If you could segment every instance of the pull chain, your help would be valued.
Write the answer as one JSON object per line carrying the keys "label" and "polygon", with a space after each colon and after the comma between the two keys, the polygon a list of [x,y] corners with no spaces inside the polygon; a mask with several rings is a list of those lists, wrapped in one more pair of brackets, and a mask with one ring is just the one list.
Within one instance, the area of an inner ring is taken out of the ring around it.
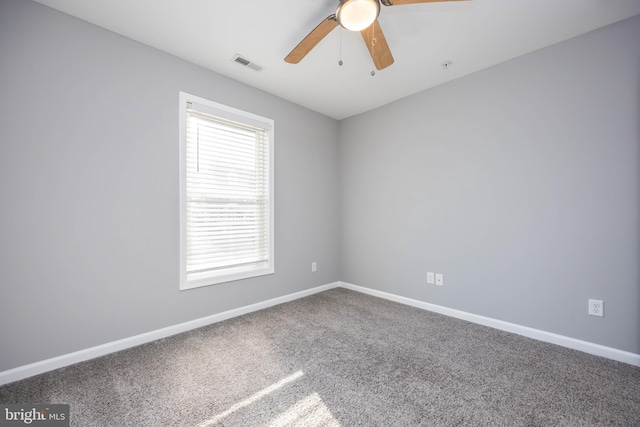
{"label": "pull chain", "polygon": [[[375,65],[375,46],[377,41],[375,37],[375,20],[374,23],[372,25],[372,35],[371,46],[372,58]],[[372,70],[371,73],[371,77],[375,76],[375,70]]]}
{"label": "pull chain", "polygon": [[343,65],[342,54],[342,26],[340,26],[339,39],[339,43],[340,59],[339,57],[338,65],[341,66]]}

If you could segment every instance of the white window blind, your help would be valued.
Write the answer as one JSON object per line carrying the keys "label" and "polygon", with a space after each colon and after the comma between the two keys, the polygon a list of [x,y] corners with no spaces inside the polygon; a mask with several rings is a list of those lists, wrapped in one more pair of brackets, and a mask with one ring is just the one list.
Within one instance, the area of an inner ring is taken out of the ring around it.
{"label": "white window blind", "polygon": [[271,121],[210,102],[193,102],[185,93],[184,132],[185,145],[183,155],[184,160],[183,217],[183,276],[180,288],[185,289],[273,273],[272,192],[272,170],[271,153],[273,126]]}

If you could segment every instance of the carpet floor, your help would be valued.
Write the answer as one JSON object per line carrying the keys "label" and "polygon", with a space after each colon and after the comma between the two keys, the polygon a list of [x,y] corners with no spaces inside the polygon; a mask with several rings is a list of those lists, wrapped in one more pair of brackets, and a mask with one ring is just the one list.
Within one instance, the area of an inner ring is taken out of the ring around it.
{"label": "carpet floor", "polygon": [[0,403],[70,403],[72,426],[186,426],[194,427],[279,426],[640,426],[640,368],[347,290],[338,288],[113,354],[70,366],[0,387]]}

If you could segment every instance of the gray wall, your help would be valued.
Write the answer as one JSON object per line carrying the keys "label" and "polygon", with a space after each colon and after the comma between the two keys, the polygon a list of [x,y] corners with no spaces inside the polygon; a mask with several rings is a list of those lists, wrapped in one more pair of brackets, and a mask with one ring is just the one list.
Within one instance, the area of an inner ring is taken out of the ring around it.
{"label": "gray wall", "polygon": [[[0,315],[0,371],[8,369],[339,280],[338,167],[338,122],[43,6],[21,0],[0,1]],[[180,292],[178,272],[178,94],[180,90],[275,119],[276,274],[269,276]],[[310,262],[318,261],[318,273],[310,273]]]}
{"label": "gray wall", "polygon": [[[639,285],[640,227],[638,93],[640,21],[638,17],[543,50],[338,123],[333,120],[40,5],[20,0],[1,0],[0,15],[0,371],[339,280],[639,353],[640,295]],[[181,90],[276,120],[276,275],[180,292],[178,288],[178,94]],[[587,297],[605,299],[605,319],[586,316]],[[427,270],[446,274],[444,288],[425,284]],[[318,261],[319,271],[312,275],[309,262]]]}
{"label": "gray wall", "polygon": [[[341,280],[348,282],[640,354],[640,248],[639,87],[640,65],[640,17],[636,17],[460,79],[341,122],[340,129],[342,252]],[[605,318],[587,316],[587,298],[605,300]],[[426,284],[426,271],[445,273],[445,287]]]}

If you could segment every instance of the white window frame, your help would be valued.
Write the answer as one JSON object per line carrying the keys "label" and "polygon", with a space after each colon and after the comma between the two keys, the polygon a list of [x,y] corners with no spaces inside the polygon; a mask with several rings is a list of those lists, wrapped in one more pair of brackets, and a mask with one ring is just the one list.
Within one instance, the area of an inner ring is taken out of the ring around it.
{"label": "white window frame", "polygon": [[[179,166],[180,174],[180,290],[184,290],[266,275],[274,273],[274,191],[274,120],[263,117],[221,104],[193,95],[180,91],[179,96],[180,143]],[[193,274],[187,274],[187,221],[188,217],[187,203],[187,111],[189,106],[197,111],[223,119],[266,130],[268,137],[268,215],[268,259],[265,266],[255,267],[228,267],[212,272]]]}

